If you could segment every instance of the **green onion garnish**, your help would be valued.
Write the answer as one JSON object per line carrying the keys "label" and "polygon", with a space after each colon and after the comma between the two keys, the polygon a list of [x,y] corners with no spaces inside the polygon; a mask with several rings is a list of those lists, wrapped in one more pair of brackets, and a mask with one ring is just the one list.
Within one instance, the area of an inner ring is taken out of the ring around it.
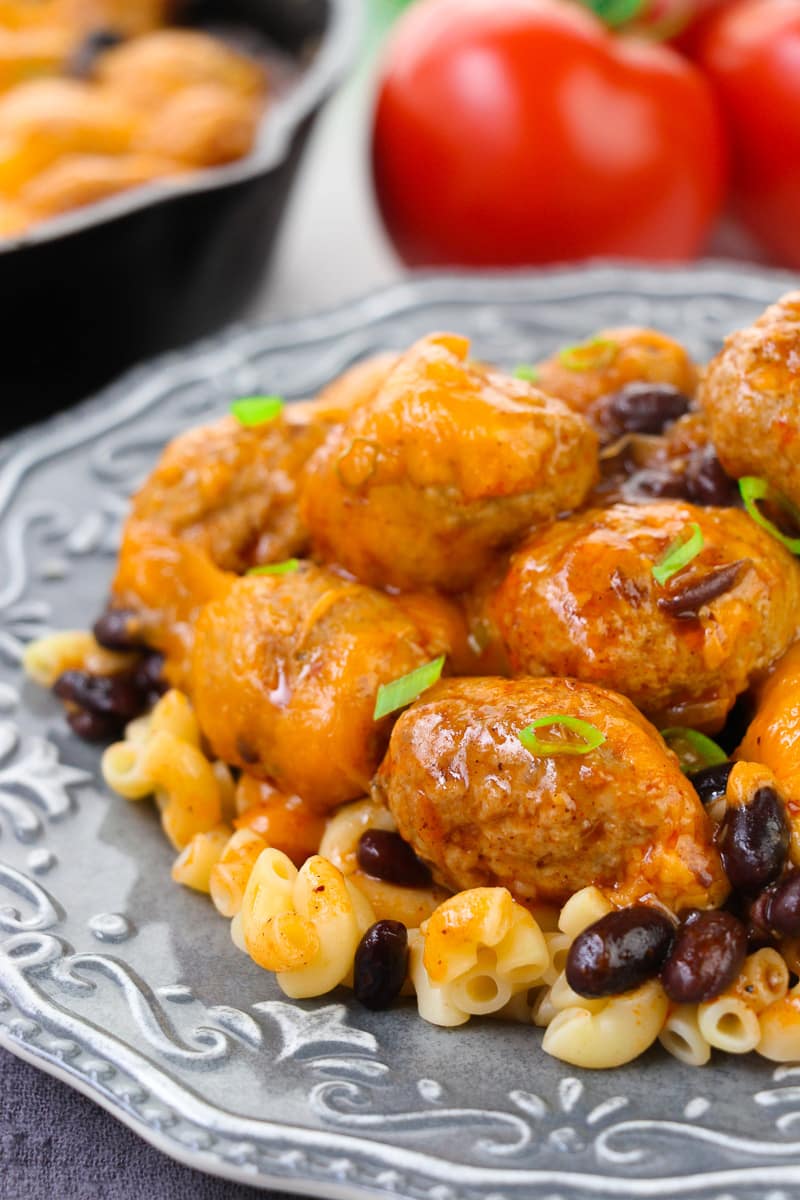
{"label": "green onion garnish", "polygon": [[693,729],[681,727],[674,727],[661,730],[661,735],[670,747],[679,758],[681,769],[687,775],[705,767],[717,765],[728,761],[728,757],[721,747],[709,737]]}
{"label": "green onion garnish", "polygon": [[[579,718],[562,714],[550,714],[535,720],[516,734],[522,744],[533,756],[583,755],[592,751],[604,743],[606,739],[604,734],[593,725]],[[561,727],[576,733],[584,739],[582,743],[566,741],[543,741],[537,737],[535,731],[540,728],[551,726]]]}
{"label": "green onion garnish", "polygon": [[513,373],[514,378],[529,382],[536,382],[539,377],[539,371],[535,366],[527,364],[520,364],[514,368]]}
{"label": "green onion garnish", "polygon": [[583,343],[567,347],[559,351],[558,358],[562,365],[572,371],[584,371],[602,368],[609,365],[615,358],[619,350],[618,343],[610,339],[599,337],[593,337]]}
{"label": "green onion garnish", "polygon": [[597,14],[603,22],[611,28],[615,28],[626,23],[638,15],[644,6],[643,0],[581,0],[585,5]]}
{"label": "green onion garnish", "polygon": [[702,531],[697,523],[690,523],[680,536],[668,548],[664,554],[652,568],[652,575],[661,586],[691,562],[702,550],[704,543],[704,539]]}
{"label": "green onion garnish", "polygon": [[767,481],[758,477],[743,477],[738,480],[740,493],[747,512],[756,523],[766,530],[793,554],[800,555],[800,537],[791,537],[786,535],[758,509],[758,502],[766,499],[787,512],[800,527],[800,510],[791,501],[769,485]]}
{"label": "green onion garnish", "polygon": [[277,396],[255,396],[237,400],[231,404],[230,411],[243,426],[256,426],[274,420],[282,411],[284,404],[283,400]]}
{"label": "green onion garnish", "polygon": [[298,570],[300,563],[297,558],[292,558],[276,563],[261,565],[251,568],[245,573],[249,576],[280,576],[292,573]]}
{"label": "green onion garnish", "polygon": [[436,683],[441,675],[446,656],[442,655],[436,659],[423,665],[407,674],[379,687],[373,717],[375,721],[408,705]]}

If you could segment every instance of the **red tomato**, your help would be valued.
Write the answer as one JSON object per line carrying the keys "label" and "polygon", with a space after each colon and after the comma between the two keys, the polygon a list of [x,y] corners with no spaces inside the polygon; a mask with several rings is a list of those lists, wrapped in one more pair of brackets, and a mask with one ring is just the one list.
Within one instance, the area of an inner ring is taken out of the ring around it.
{"label": "red tomato", "polygon": [[800,267],[800,3],[796,0],[744,0],[725,6],[703,25],[696,56],[717,87],[730,131],[734,166],[734,208],[758,239],[784,263]]}
{"label": "red tomato", "polygon": [[373,164],[377,194],[385,221],[401,255],[411,264],[513,265],[607,255],[658,260],[687,258],[699,252],[723,197],[725,173],[724,144],[713,96],[699,72],[670,48],[611,36],[592,14],[558,0],[419,0],[403,16],[391,37],[379,85],[373,137]]}

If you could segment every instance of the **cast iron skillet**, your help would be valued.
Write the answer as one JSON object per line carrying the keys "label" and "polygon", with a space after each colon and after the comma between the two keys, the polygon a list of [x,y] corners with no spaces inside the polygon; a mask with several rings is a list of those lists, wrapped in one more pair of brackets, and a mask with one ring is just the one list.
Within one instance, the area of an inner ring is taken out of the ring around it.
{"label": "cast iron skillet", "polygon": [[14,241],[0,242],[0,431],[5,432],[65,407],[91,392],[134,362],[207,333],[242,311],[261,279],[307,135],[319,107],[349,66],[358,38],[358,0],[203,0],[183,7],[185,21],[243,23],[262,34],[297,63],[298,78],[265,115],[257,147],[249,157],[228,166],[196,173],[178,181],[155,183],[49,221]]}

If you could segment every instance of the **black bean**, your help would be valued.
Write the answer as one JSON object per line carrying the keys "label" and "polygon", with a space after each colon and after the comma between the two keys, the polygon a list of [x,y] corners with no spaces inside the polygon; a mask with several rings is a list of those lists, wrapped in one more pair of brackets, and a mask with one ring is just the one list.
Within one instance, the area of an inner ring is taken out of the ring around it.
{"label": "black bean", "polygon": [[164,656],[157,652],[152,652],[145,655],[135,667],[132,676],[134,685],[142,695],[146,707],[152,707],[157,701],[168,689],[168,685],[163,676]]}
{"label": "black bean", "polygon": [[696,790],[703,805],[707,806],[725,794],[729,776],[734,766],[734,762],[727,762],[703,768],[690,774],[688,778]]}
{"label": "black bean", "polygon": [[665,597],[659,598],[657,604],[660,610],[677,619],[696,619],[701,608],[732,589],[738,582],[746,570],[752,565],[751,560],[737,560],[736,562],[714,568],[695,581],[678,588]]}
{"label": "black bean", "polygon": [[671,384],[636,381],[627,384],[618,391],[603,398],[601,402],[601,420],[611,433],[619,436],[625,433],[660,434],[666,426],[676,420],[688,411],[690,404],[689,398]]}
{"label": "black bean", "polygon": [[53,686],[54,693],[60,699],[97,715],[110,716],[123,720],[129,720],[139,715],[144,708],[142,694],[128,675],[96,676],[77,670],[69,670],[62,673]]}
{"label": "black bean", "polygon": [[113,715],[90,712],[83,709],[77,709],[67,713],[67,720],[70,727],[76,735],[89,742],[105,743],[114,741],[121,737],[123,730],[123,722]]}
{"label": "black bean", "polygon": [[431,884],[431,876],[429,868],[417,857],[412,848],[398,833],[379,829],[368,829],[360,838],[357,850],[357,861],[362,870],[374,878],[405,887],[425,887]]}
{"label": "black bean", "polygon": [[89,32],[74,51],[66,66],[66,73],[75,78],[82,79],[89,79],[93,76],[97,60],[102,54],[120,44],[125,40],[123,35],[118,31],[110,28],[100,28]]}
{"label": "black bean", "polygon": [[407,973],[408,955],[407,929],[400,921],[382,920],[371,926],[363,936],[357,948],[354,963],[354,995],[366,1007],[373,1010],[387,1009],[401,992]]}
{"label": "black bean", "polygon": [[765,785],[757,790],[749,803],[728,807],[717,832],[717,842],[724,869],[733,887],[744,892],[757,892],[780,876],[789,850],[790,828],[784,805],[774,788]]}
{"label": "black bean", "polygon": [[775,884],[762,892],[748,903],[743,906],[748,925],[748,931],[753,930],[765,935],[769,933],[771,927],[770,922],[770,908],[775,888]]}
{"label": "black bean", "polygon": [[671,951],[661,973],[662,984],[669,998],[677,1003],[700,1003],[711,999],[726,990],[738,975],[747,953],[747,934],[744,924],[731,913],[723,911],[710,911],[692,913],[679,929]]}
{"label": "black bean", "polygon": [[648,905],[636,905],[611,912],[588,927],[573,941],[567,957],[566,978],[569,985],[575,992],[588,997],[598,997],[626,992],[658,974],[671,946],[674,935],[674,925],[664,912]]}
{"label": "black bean", "polygon": [[737,482],[726,474],[711,445],[696,450],[690,457],[686,470],[686,495],[689,500],[702,506],[712,506],[725,507],[736,506],[741,502]]}
{"label": "black bean", "polygon": [[756,917],[766,930],[785,936],[800,936],[800,870],[794,869],[759,897],[753,907],[756,911]]}
{"label": "black bean", "polygon": [[107,649],[124,651],[142,648],[146,644],[143,640],[140,615],[130,609],[117,609],[111,608],[101,615],[93,626],[93,634],[98,643]]}
{"label": "black bean", "polygon": [[726,753],[732,754],[743,739],[755,713],[755,706],[752,695],[743,692],[737,699],[726,720],[725,726],[715,738],[717,742]]}

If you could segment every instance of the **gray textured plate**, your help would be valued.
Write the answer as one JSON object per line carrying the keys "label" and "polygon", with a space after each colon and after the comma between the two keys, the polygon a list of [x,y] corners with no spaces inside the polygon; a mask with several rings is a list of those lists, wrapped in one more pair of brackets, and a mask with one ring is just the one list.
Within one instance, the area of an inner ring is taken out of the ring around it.
{"label": "gray textured plate", "polygon": [[21,680],[18,664],[22,643],[50,628],[85,625],[102,605],[126,498],[170,434],[224,410],[231,396],[265,390],[295,397],[312,392],[357,357],[386,346],[401,346],[432,328],[452,328],[474,336],[477,353],[507,364],[534,360],[556,344],[575,340],[606,323],[650,323],[680,336],[701,360],[711,354],[725,332],[749,320],[793,279],[712,265],[667,273],[604,268],[505,278],[439,278],[408,283],[322,317],[265,329],[238,331],[143,369],[97,400],[0,448],[0,1042],[83,1091],[161,1149],[192,1166],[240,1180],[331,1197],[400,1196],[423,1200],[562,1200],[695,1197],[710,1200],[786,1200],[800,1185],[800,1069],[721,1057],[703,1071],[685,1068],[658,1050],[627,1068],[606,1074],[576,1073],[542,1054],[537,1030],[493,1022],[440,1031],[419,1020],[412,1007],[374,1016],[349,1003],[346,994],[315,1003],[286,1003],[269,977],[234,950],[226,926],[205,898],[174,886],[169,877],[171,856],[151,807],[110,797],[98,778],[98,754],[63,732],[55,702]]}

